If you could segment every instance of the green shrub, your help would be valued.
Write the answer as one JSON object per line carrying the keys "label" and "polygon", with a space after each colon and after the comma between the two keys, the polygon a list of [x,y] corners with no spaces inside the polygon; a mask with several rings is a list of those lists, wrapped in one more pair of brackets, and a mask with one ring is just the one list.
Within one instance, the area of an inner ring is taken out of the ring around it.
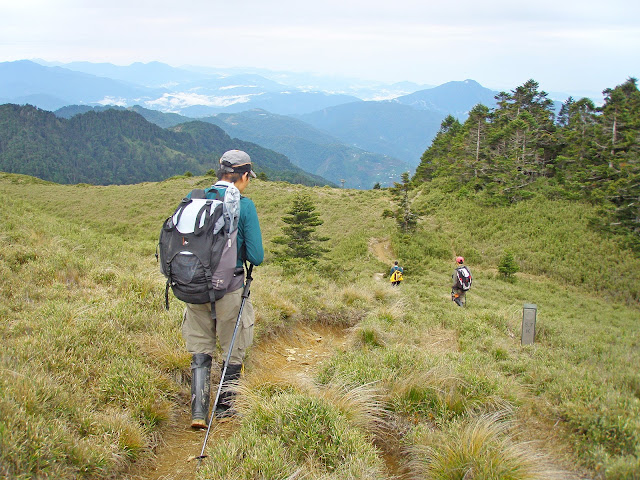
{"label": "green shrub", "polygon": [[514,258],[513,253],[506,251],[502,257],[498,265],[498,271],[503,278],[509,280],[513,280],[515,273],[519,272],[519,268]]}

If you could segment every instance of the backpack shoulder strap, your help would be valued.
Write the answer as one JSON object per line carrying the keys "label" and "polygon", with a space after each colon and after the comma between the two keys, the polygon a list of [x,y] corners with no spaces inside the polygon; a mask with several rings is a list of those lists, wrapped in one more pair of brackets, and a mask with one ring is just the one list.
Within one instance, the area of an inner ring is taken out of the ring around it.
{"label": "backpack shoulder strap", "polygon": [[193,189],[190,195],[190,198],[195,199],[205,199],[206,197],[206,195],[205,190],[201,189]]}
{"label": "backpack shoulder strap", "polygon": [[214,196],[213,200],[214,199],[217,200],[223,200],[224,196],[220,191],[219,189],[214,186],[210,186],[203,190],[205,197],[202,198],[207,198],[207,197],[211,192]]}

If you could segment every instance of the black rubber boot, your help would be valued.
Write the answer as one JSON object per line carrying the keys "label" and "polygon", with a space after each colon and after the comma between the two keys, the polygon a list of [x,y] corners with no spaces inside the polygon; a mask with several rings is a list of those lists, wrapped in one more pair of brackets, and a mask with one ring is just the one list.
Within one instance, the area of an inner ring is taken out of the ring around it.
{"label": "black rubber boot", "polygon": [[232,403],[236,393],[232,391],[233,386],[235,385],[240,378],[242,369],[242,364],[229,364],[226,371],[222,388],[215,412],[216,418],[227,418],[236,414],[232,407]]}
{"label": "black rubber boot", "polygon": [[454,299],[454,301],[458,306],[462,307],[463,305],[463,304],[460,298],[456,296]]}
{"label": "black rubber boot", "polygon": [[191,387],[191,407],[192,417],[191,428],[207,428],[208,424],[210,400],[210,377],[212,361],[212,357],[207,354],[194,354],[192,357],[191,370],[192,374]]}

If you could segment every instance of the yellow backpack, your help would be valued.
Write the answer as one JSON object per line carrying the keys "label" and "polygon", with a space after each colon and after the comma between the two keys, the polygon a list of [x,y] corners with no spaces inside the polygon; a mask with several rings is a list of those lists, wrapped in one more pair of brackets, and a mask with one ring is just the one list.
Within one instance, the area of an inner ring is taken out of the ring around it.
{"label": "yellow backpack", "polygon": [[403,275],[401,271],[396,269],[390,277],[390,282],[399,282],[403,280]]}

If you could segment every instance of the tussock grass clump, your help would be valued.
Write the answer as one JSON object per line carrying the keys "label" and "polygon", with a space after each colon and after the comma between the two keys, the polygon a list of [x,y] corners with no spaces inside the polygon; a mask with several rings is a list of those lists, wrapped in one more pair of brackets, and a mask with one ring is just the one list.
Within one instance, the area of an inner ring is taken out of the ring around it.
{"label": "tussock grass clump", "polygon": [[325,400],[338,410],[354,425],[374,436],[379,435],[385,428],[385,421],[389,413],[385,405],[380,391],[375,384],[368,384],[356,386],[350,386],[346,381],[336,378],[329,383],[318,388],[314,394]]}
{"label": "tussock grass clump", "polygon": [[392,338],[388,332],[384,333],[365,322],[354,330],[353,341],[350,347],[332,357],[322,368],[318,378],[323,383],[328,383],[334,378],[342,378],[354,385],[364,385],[379,381],[384,400],[396,415],[442,424],[472,412],[489,412],[502,408],[510,403],[501,385],[492,377],[482,373],[464,363],[456,365],[436,356],[427,355],[416,345],[398,343],[398,339],[382,341],[382,337]]}
{"label": "tussock grass clump", "polygon": [[241,416],[241,425],[231,438],[209,449],[207,463],[198,474],[198,478],[217,480],[256,478],[361,479],[381,479],[386,478],[384,465],[371,441],[378,428],[383,411],[370,387],[347,389],[343,383],[306,390],[294,385],[275,387],[267,382],[240,389],[236,406]]}
{"label": "tussock grass clump", "polygon": [[[398,322],[405,320],[408,310],[411,308],[403,298],[395,298],[388,296],[390,297],[383,297],[385,301],[377,308],[372,312],[376,318],[383,322],[388,326],[392,325]],[[396,288],[391,290],[397,290]]]}
{"label": "tussock grass clump", "polygon": [[183,341],[176,328],[168,332],[165,336],[161,337],[155,335],[143,334],[136,338],[136,343],[147,359],[148,359],[157,367],[168,374],[178,384],[187,384],[187,373],[190,369],[191,356],[183,347]]}
{"label": "tussock grass clump", "polygon": [[413,432],[412,445],[409,449],[412,457],[411,469],[416,478],[424,478],[442,480],[475,479],[490,480],[548,480],[561,477],[545,466],[545,459],[530,445],[516,441],[509,433],[510,424],[502,418],[504,414],[500,412],[495,414],[461,418],[449,423],[440,430],[425,428]]}
{"label": "tussock grass clump", "polygon": [[415,370],[404,375],[401,381],[394,384],[392,392],[392,403],[395,410],[405,415],[419,415],[440,425],[444,424],[458,417],[477,411],[492,411],[503,407],[507,402],[496,395],[496,389],[487,388],[482,379],[476,382],[466,381],[451,371],[449,366],[443,365],[438,365],[426,370]]}
{"label": "tussock grass clump", "polygon": [[343,304],[353,307],[354,306],[367,307],[371,302],[372,304],[373,297],[369,291],[363,289],[350,286],[343,288],[341,292],[342,296],[341,300]]}
{"label": "tussock grass clump", "polygon": [[386,345],[385,336],[385,332],[376,325],[361,325],[356,326],[353,330],[354,334],[354,346],[361,346],[382,347]]}
{"label": "tussock grass clump", "polygon": [[260,267],[258,275],[265,282],[255,281],[251,299],[261,304],[257,310],[256,335],[267,337],[291,331],[296,324],[319,324],[327,326],[353,326],[365,316],[373,301],[372,293],[366,288],[357,289],[349,285],[343,285],[316,273],[305,271],[289,273],[286,279],[278,274],[278,267],[268,265]]}

